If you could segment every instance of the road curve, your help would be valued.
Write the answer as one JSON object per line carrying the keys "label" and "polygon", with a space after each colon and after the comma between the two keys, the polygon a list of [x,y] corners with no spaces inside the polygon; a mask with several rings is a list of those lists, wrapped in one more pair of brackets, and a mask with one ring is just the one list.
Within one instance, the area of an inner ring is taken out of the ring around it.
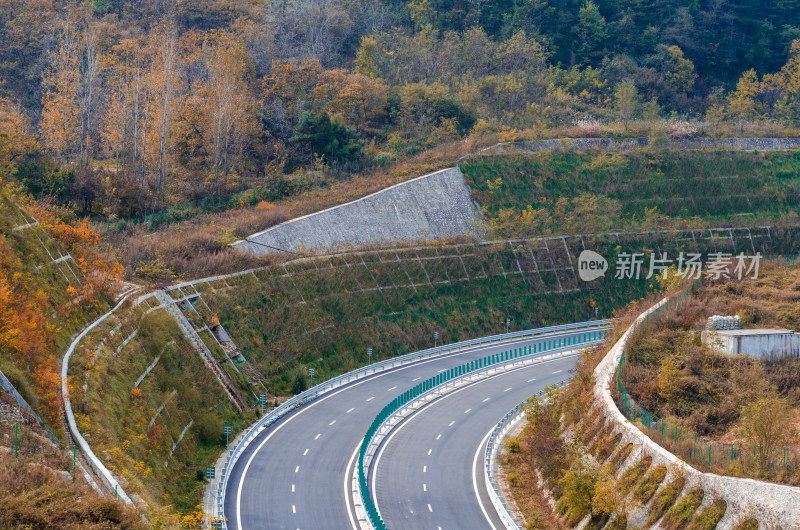
{"label": "road curve", "polygon": [[509,410],[546,386],[564,380],[578,357],[573,356],[522,367],[487,377],[436,399],[413,413],[396,426],[379,447],[369,471],[371,492],[383,519],[392,530],[449,529],[504,529],[503,525],[489,499],[485,484],[483,463],[488,436],[497,423]]}
{"label": "road curve", "polygon": [[[224,509],[228,529],[288,529],[353,528],[352,505],[346,476],[353,451],[360,443],[368,427],[380,410],[397,395],[436,373],[491,354],[559,338],[581,335],[585,330],[551,334],[541,338],[528,338],[487,346],[479,346],[385,371],[343,386],[297,409],[263,431],[245,450],[232,469],[226,492]],[[495,423],[510,408],[512,404],[494,416]]]}

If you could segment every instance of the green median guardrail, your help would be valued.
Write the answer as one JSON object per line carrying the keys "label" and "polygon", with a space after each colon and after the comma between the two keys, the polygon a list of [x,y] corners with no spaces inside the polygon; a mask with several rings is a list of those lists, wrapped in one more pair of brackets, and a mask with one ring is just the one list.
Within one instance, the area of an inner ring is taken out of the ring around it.
{"label": "green median guardrail", "polygon": [[358,466],[358,480],[361,499],[370,522],[375,530],[386,530],[387,526],[382,519],[373,500],[369,494],[365,464],[365,457],[373,440],[385,422],[395,413],[424,394],[428,394],[436,388],[473,372],[477,372],[491,366],[503,364],[511,360],[534,357],[565,350],[577,346],[586,346],[603,340],[609,331],[594,331],[547,341],[547,347],[538,347],[542,343],[516,348],[468,362],[425,380],[395,398],[380,411],[368,429],[362,441],[359,453]]}

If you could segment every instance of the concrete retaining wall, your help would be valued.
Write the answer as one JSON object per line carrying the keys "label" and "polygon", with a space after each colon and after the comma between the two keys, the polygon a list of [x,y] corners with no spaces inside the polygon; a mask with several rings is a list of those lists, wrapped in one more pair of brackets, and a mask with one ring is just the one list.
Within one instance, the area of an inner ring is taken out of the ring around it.
{"label": "concrete retaining wall", "polygon": [[352,248],[376,244],[432,240],[470,234],[483,236],[481,213],[471,197],[471,192],[459,168],[449,168],[396,185],[354,201],[277,225],[233,244],[256,255],[276,252],[262,245],[293,251],[308,251]]}
{"label": "concrete retaining wall", "polygon": [[[759,528],[800,528],[800,488],[749,479],[729,477],[698,471],[656,443],[629,421],[621,413],[612,399],[611,384],[625,346],[632,332],[631,326],[595,369],[594,400],[615,432],[621,434],[620,448],[631,442],[636,448],[628,459],[638,459],[645,455],[653,456],[652,466],[665,465],[670,472],[661,487],[668,483],[672,474],[681,473],[687,478],[684,492],[699,487],[705,491],[704,506],[714,499],[724,499],[727,503],[727,511],[717,527],[721,530],[733,529],[743,516],[759,519]],[[646,315],[664,303],[664,299],[637,318],[637,322],[643,321]]]}

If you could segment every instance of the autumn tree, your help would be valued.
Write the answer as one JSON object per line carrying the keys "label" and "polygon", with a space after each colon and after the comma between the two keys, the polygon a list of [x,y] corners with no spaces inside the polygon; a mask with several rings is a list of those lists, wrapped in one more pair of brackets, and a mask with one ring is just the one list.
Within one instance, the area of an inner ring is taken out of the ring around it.
{"label": "autumn tree", "polygon": [[374,132],[382,126],[388,118],[387,107],[390,88],[386,85],[375,79],[356,73],[352,73],[342,69],[323,71],[319,77],[318,83],[313,92],[314,109],[326,111],[333,115],[341,117],[346,124],[359,130],[368,129]]}
{"label": "autumn tree", "polygon": [[767,465],[769,457],[782,447],[796,440],[797,436],[795,426],[796,412],[785,399],[773,394],[745,404],[743,408],[737,430],[739,435],[743,437],[755,452],[760,465]]}
{"label": "autumn tree", "polygon": [[49,53],[48,66],[43,76],[42,108],[40,129],[44,146],[51,155],[65,162],[70,161],[81,142],[81,116],[78,97],[80,59],[77,36],[72,29],[65,25],[58,35],[56,47]]}
{"label": "autumn tree", "polygon": [[213,46],[207,63],[208,78],[202,90],[205,114],[205,132],[214,175],[214,190],[219,191],[220,177],[227,186],[230,165],[231,148],[238,146],[258,133],[260,128],[255,116],[256,103],[250,92],[246,79],[251,69],[247,52],[243,41],[234,34],[221,34]]}
{"label": "autumn tree", "polygon": [[38,147],[38,143],[35,138],[29,118],[24,113],[19,103],[6,98],[0,97],[0,176],[8,175],[12,172],[12,168],[24,155],[34,152]]}
{"label": "autumn tree", "polygon": [[177,29],[172,25],[168,25],[151,32],[149,51],[152,55],[147,82],[148,100],[145,104],[146,115],[143,121],[143,137],[142,156],[151,162],[155,169],[156,184],[155,203],[157,209],[161,203],[167,175],[170,150],[173,142],[172,131],[173,119],[179,106],[179,102],[176,96],[180,84]]}
{"label": "autumn tree", "polygon": [[738,82],[735,90],[728,98],[731,113],[741,120],[751,119],[755,116],[757,108],[755,97],[758,92],[759,88],[758,76],[755,70],[751,69],[743,73]]}
{"label": "autumn tree", "polygon": [[559,483],[563,491],[563,495],[560,502],[569,507],[570,510],[580,514],[592,512],[594,497],[596,493],[596,488],[602,477],[599,468],[595,465],[589,465],[579,461],[572,468],[565,472]]}
{"label": "autumn tree", "polygon": [[302,113],[313,108],[314,104],[314,90],[319,83],[320,76],[323,70],[319,61],[314,58],[305,60],[273,61],[269,74],[263,80],[263,106],[265,118],[278,135],[289,138]]}
{"label": "autumn tree", "polygon": [[[789,53],[788,60],[781,70],[774,76],[770,80],[782,90],[782,97],[778,104],[782,111],[783,117],[792,121],[796,121],[800,116],[800,39],[793,40]],[[766,81],[769,76],[764,76]]]}
{"label": "autumn tree", "polygon": [[638,110],[640,105],[640,97],[633,81],[628,78],[618,84],[615,89],[614,96],[614,105],[615,109],[623,119],[626,128],[627,130],[628,121],[633,118],[635,114]]}
{"label": "autumn tree", "polygon": [[359,74],[376,79],[379,75],[376,59],[377,53],[377,42],[375,38],[371,36],[363,36],[361,40],[359,47],[356,53],[354,64],[354,70]]}
{"label": "autumn tree", "polygon": [[681,48],[675,45],[669,46],[661,45],[658,49],[656,56],[668,87],[675,95],[684,95],[693,89],[697,77],[693,62],[685,57]]}
{"label": "autumn tree", "polygon": [[265,21],[265,34],[270,42],[269,46],[271,55],[282,60],[294,59],[299,60],[315,59],[324,64],[329,64],[339,51],[340,46],[350,33],[353,26],[346,4],[341,0],[283,0],[267,3]]}

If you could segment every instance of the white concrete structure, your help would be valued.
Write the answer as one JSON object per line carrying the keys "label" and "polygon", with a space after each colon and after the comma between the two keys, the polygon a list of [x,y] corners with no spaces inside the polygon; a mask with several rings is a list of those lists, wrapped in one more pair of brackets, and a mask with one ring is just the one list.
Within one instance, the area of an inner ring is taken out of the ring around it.
{"label": "white concrete structure", "polygon": [[800,334],[786,329],[740,329],[736,330],[706,330],[701,333],[702,342],[725,353],[732,355],[744,354],[759,358],[787,354],[800,355]]}

